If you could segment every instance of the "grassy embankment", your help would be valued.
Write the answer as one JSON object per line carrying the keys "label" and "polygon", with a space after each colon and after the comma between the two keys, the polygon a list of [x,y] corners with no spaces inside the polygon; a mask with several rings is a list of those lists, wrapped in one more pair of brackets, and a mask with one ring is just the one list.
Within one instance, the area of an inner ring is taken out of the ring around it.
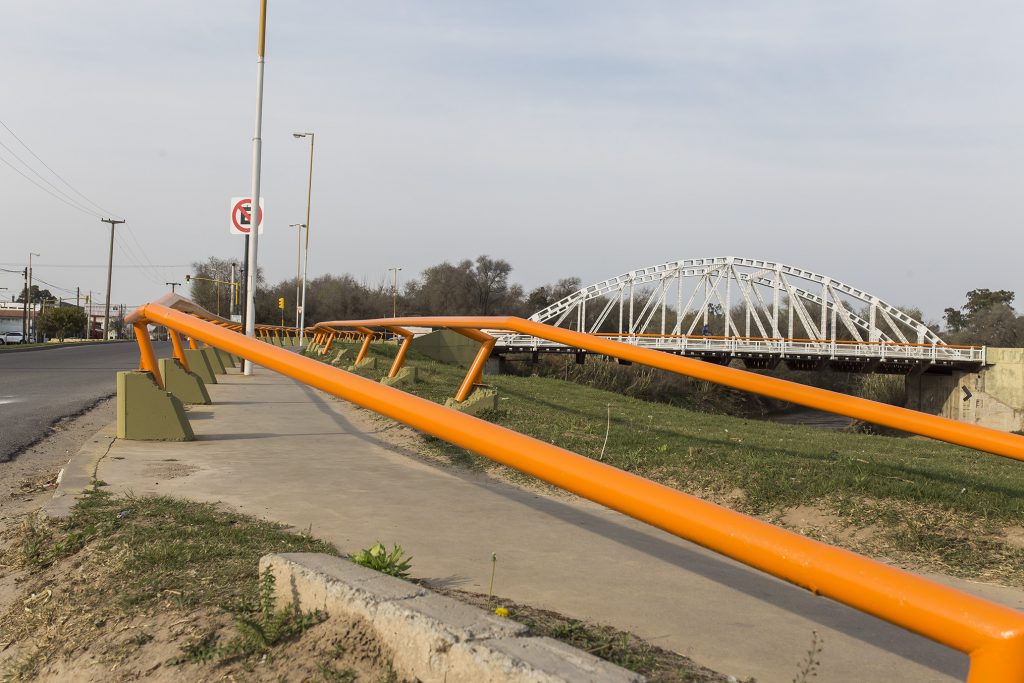
{"label": "grassy embankment", "polygon": [[[224,511],[213,505],[164,497],[118,498],[104,492],[99,481],[74,508],[68,520],[56,522],[27,518],[21,528],[0,529],[0,589],[16,582],[18,595],[0,613],[0,681],[71,678],[83,681],[135,680],[154,676],[162,680],[292,680],[397,683],[389,654],[362,622],[328,614],[273,609],[272,592],[284,589],[257,575],[257,559],[269,552],[315,552],[339,554],[332,545],[273,523]],[[653,683],[724,682],[726,677],[700,666],[685,657],[657,648],[627,633],[478,594],[450,590],[446,593],[485,609],[506,608],[509,617],[527,625],[534,634],[553,637],[647,676]]]}
{"label": "grassy embankment", "polygon": [[[845,433],[697,412],[550,378],[498,375],[484,378],[501,396],[499,410],[485,417],[493,422],[690,493],[796,529],[808,535],[913,568],[1024,586],[1024,463],[926,439]],[[408,362],[419,368],[420,381],[408,391],[439,403],[453,396],[465,370],[416,356]],[[427,439],[430,449],[453,463],[471,467],[489,467],[488,461],[438,440]],[[361,375],[377,379],[384,375],[397,348],[392,344],[374,344],[371,353],[382,359],[378,370],[359,369]]]}

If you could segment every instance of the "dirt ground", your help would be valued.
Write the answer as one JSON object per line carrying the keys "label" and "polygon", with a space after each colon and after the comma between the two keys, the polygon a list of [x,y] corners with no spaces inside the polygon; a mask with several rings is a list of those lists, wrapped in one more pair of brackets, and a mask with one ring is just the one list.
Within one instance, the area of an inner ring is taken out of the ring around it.
{"label": "dirt ground", "polygon": [[25,532],[55,488],[59,470],[95,433],[115,418],[115,402],[107,399],[88,412],[59,422],[44,439],[0,465],[0,615],[25,614],[17,620],[0,620],[0,680],[81,681],[85,682],[146,680],[151,681],[315,680],[326,681],[399,681],[390,671],[391,654],[383,649],[364,622],[328,617],[295,639],[273,648],[272,655],[236,658],[214,657],[204,662],[203,643],[227,642],[237,632],[233,616],[219,606],[183,605],[171,590],[154,606],[135,614],[95,612],[95,617],[83,614],[75,598],[87,584],[99,580],[107,561],[89,548],[34,572],[21,567],[18,559]]}

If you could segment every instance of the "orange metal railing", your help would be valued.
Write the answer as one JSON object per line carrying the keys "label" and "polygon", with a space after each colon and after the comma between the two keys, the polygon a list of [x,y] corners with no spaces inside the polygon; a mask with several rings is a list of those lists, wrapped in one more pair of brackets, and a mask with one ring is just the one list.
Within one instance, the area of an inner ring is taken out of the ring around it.
{"label": "orange metal railing", "polygon": [[[516,469],[802,587],[888,621],[969,655],[970,661],[969,683],[1000,683],[1024,680],[1024,615],[1012,609],[958,591],[891,566],[813,540],[533,438],[456,411],[272,345],[256,341],[185,311],[196,308],[178,297],[141,307],[127,319],[134,324],[156,323],[226,351]],[[157,372],[148,335],[138,335],[143,368]],[[475,329],[483,319],[447,319],[443,325],[461,329]],[[628,346],[629,359],[642,363],[650,352]],[[508,328],[517,319],[503,319],[503,325],[486,318],[487,327]],[[598,352],[617,356],[618,348],[599,345]],[[400,327],[410,321],[394,319],[380,327]],[[538,335],[544,326],[531,322],[527,333]],[[365,338],[373,321],[358,321]],[[571,344],[584,341],[572,332]],[[335,327],[355,323],[334,323]]]}
{"label": "orange metal railing", "polygon": [[1024,460],[1024,437],[831,391],[724,366],[675,355],[513,317],[428,317],[424,318],[394,318],[320,323],[314,329],[326,334],[342,329],[363,329],[371,333],[370,327],[383,327],[394,330],[409,326],[447,328],[465,334],[483,334],[491,342],[481,339],[482,346],[456,399],[462,401],[469,394],[462,391],[467,382],[476,383],[495,339],[481,330],[518,332],[584,350],[700,379],[797,404],[1019,460]]}

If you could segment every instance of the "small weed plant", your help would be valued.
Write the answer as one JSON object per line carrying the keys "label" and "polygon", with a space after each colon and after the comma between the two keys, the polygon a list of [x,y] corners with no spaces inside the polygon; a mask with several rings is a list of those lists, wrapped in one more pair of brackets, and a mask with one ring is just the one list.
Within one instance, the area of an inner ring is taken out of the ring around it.
{"label": "small weed plant", "polygon": [[362,566],[399,578],[408,578],[412,557],[406,557],[403,548],[399,545],[395,544],[389,553],[382,543],[378,542],[369,549],[364,549],[350,557],[353,562]]}
{"label": "small weed plant", "polygon": [[198,663],[213,661],[223,662],[256,654],[266,654],[276,645],[299,636],[311,627],[325,620],[327,615],[320,611],[301,613],[294,603],[280,609],[275,609],[275,579],[269,568],[261,575],[259,590],[259,606],[253,613],[236,615],[235,620],[237,635],[226,643],[219,645],[216,633],[207,634],[201,640],[182,647],[184,656],[175,660],[176,664],[186,661]]}

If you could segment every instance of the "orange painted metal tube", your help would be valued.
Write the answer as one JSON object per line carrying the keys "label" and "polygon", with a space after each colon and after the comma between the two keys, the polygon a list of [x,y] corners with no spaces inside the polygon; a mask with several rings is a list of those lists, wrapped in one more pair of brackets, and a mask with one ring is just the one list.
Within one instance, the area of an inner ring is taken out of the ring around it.
{"label": "orange painted metal tube", "polygon": [[388,377],[392,378],[396,376],[404,364],[405,359],[414,337],[412,333],[403,328],[395,326],[389,326],[385,329],[403,337],[403,339],[389,372]]}
{"label": "orange painted metal tube", "polygon": [[162,389],[166,388],[160,373],[156,357],[152,347],[146,322],[134,322],[133,326],[137,342],[140,349],[140,369],[151,373],[156,383]]}
{"label": "orange painted metal tube", "polygon": [[189,336],[188,339],[189,344],[189,348],[192,350],[196,350],[199,348],[196,339],[193,337]]}
{"label": "orange painted metal tube", "polygon": [[181,339],[179,335],[175,330],[169,329],[168,331],[172,342],[174,359],[175,357],[187,373],[191,370],[185,357]]}
{"label": "orange painted metal tube", "polygon": [[328,335],[328,336],[323,349],[319,352],[322,355],[328,354],[330,350],[334,340],[337,335],[336,331]]}
{"label": "orange painted metal tube", "polygon": [[805,406],[1019,460],[1024,460],[1024,437],[983,427],[784,380],[628,344],[513,317],[467,317],[453,316],[328,322],[321,325],[370,326],[395,325],[458,328],[480,328],[516,332],[609,356]]}
{"label": "orange painted metal tube", "polygon": [[374,337],[375,333],[370,329],[363,327],[357,327],[356,329],[364,335],[363,342],[355,360],[355,364],[357,364],[365,358],[368,352],[370,344]]}
{"label": "orange painted metal tube", "polygon": [[485,365],[495,344],[495,338],[478,330],[470,328],[452,328],[452,330],[462,335],[482,343],[466,375],[455,396],[455,400],[460,403],[466,400],[472,392],[475,385],[481,382]]}
{"label": "orange painted metal tube", "polygon": [[961,592],[885,564],[813,540],[549,444],[281,349],[260,344],[165,306],[151,304],[140,308],[136,315],[198,337],[233,354],[475,452],[785,580],[898,625],[969,655],[972,665],[968,683],[1001,683],[1024,680],[1024,615],[1012,609]]}

